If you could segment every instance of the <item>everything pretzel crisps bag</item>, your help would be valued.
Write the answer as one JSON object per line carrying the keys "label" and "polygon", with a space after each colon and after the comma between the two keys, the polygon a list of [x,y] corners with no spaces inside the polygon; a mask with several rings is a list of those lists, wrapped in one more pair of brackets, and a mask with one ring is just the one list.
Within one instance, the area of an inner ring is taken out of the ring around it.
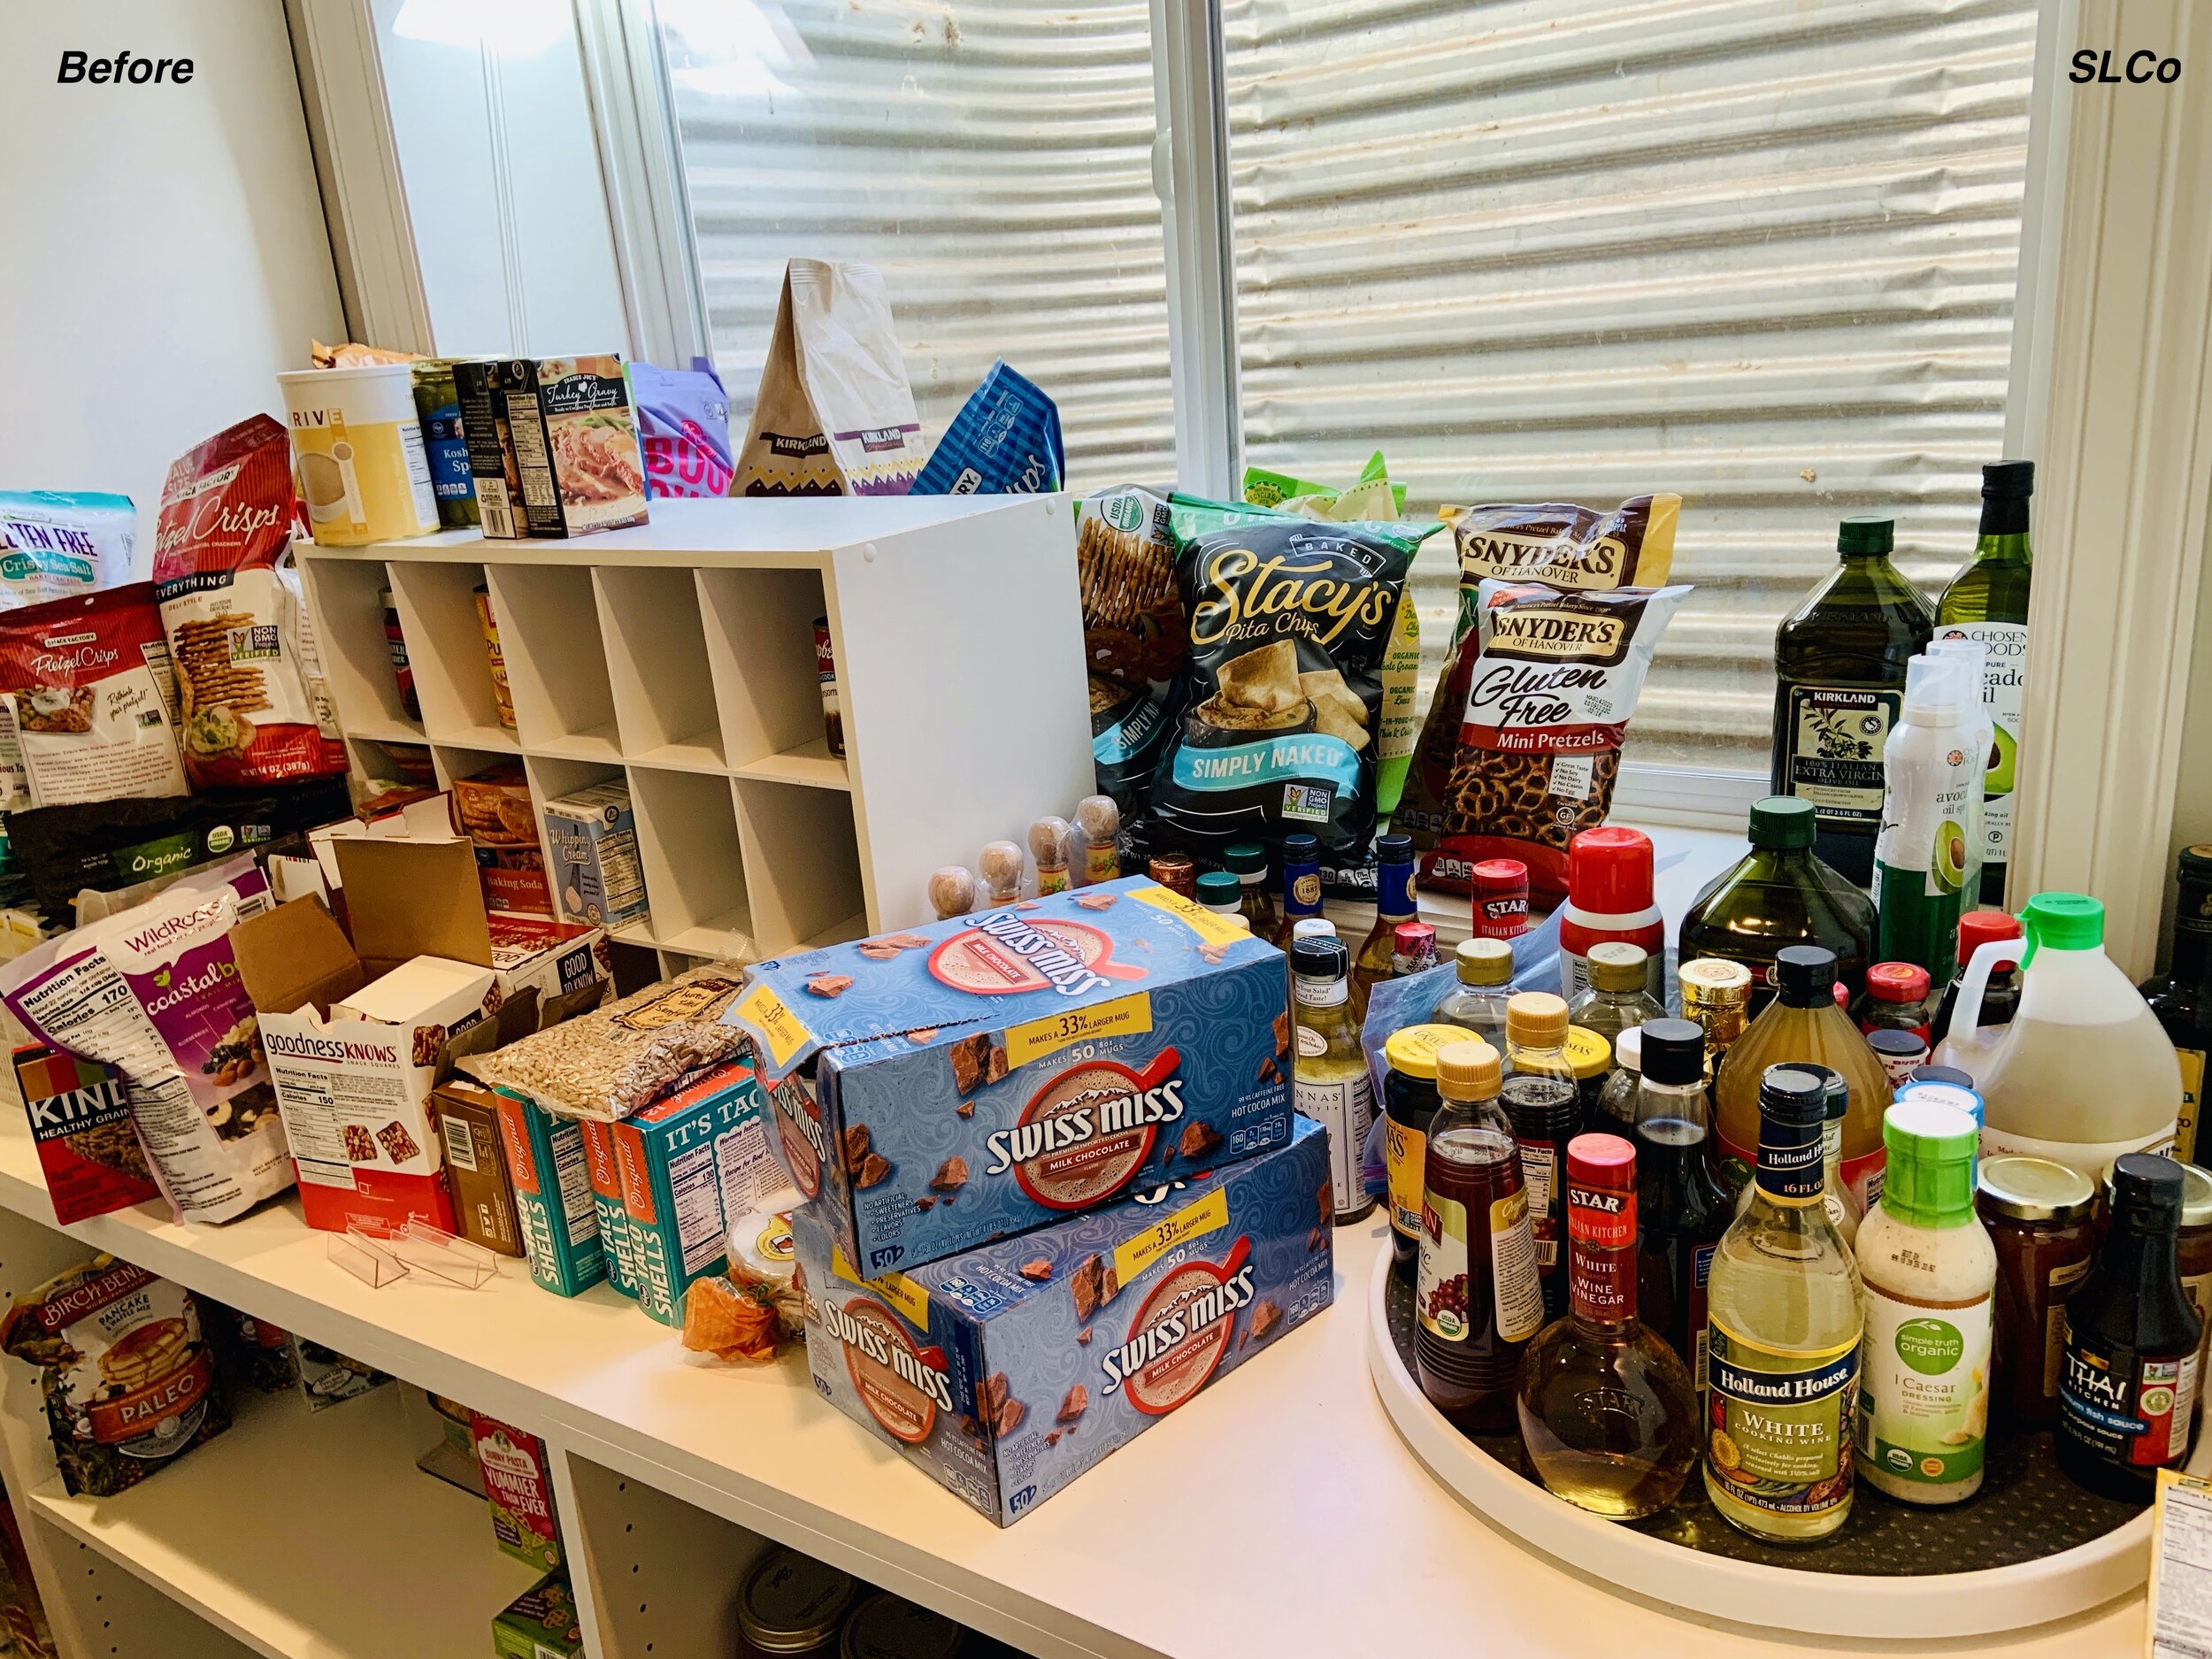
{"label": "everything pretzel crisps bag", "polygon": [[1681,497],[1664,494],[1632,497],[1609,511],[1556,503],[1445,507],[1460,564],[1460,607],[1455,638],[1393,826],[1414,836],[1423,886],[1466,893],[1473,864],[1495,856],[1525,863],[1533,894],[1564,894],[1567,844],[1575,833],[1605,822],[1618,772],[1621,746],[1659,638],[1690,588],[1667,583]]}
{"label": "everything pretzel crisps bag", "polygon": [[193,787],[262,785],[342,773],[346,761],[290,551],[296,506],[289,445],[284,427],[266,415],[255,415],[204,442],[172,465],[163,488],[152,573],[180,693],[183,766]]}
{"label": "everything pretzel crisps bag", "polygon": [[1377,741],[1385,701],[1384,671],[1403,588],[1416,551],[1437,521],[1325,523],[1271,509],[1207,502],[1178,495],[1171,501],[1177,583],[1187,617],[1185,656],[1151,794],[1153,818],[1167,840],[1216,856],[1229,842],[1253,839],[1274,848],[1286,833],[1310,833],[1318,839],[1325,883],[1357,889],[1367,870],[1377,814]]}

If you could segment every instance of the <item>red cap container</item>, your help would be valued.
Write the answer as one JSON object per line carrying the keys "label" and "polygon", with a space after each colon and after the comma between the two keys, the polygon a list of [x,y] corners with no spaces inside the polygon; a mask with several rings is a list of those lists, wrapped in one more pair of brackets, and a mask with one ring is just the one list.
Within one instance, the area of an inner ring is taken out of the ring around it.
{"label": "red cap container", "polygon": [[1867,971],[1865,982],[1868,994],[1876,1000],[1893,1003],[1909,1004],[1925,1001],[1930,992],[1932,979],[1927,970],[1916,964],[1898,962],[1875,964]]}
{"label": "red cap container", "polygon": [[1654,848],[1647,835],[1627,826],[1606,826],[1581,832],[1570,841],[1568,851],[1568,898],[1578,909],[1599,915],[1626,915],[1643,910],[1654,902]]}
{"label": "red cap container", "polygon": [[1636,1311],[1637,1226],[1634,1149],[1625,1140],[1612,1134],[1587,1133],[1572,1138],[1567,1148],[1567,1229],[1570,1243],[1570,1290],[1576,1312],[1586,1318],[1609,1323],[1632,1317]]}
{"label": "red cap container", "polygon": [[1471,936],[1508,939],[1518,936],[1528,928],[1530,880],[1527,865],[1517,860],[1502,858],[1479,861],[1471,867]]}
{"label": "red cap container", "polygon": [[1417,920],[1396,925],[1393,930],[1394,949],[1397,954],[1410,956],[1434,955],[1434,928],[1429,925]]}
{"label": "red cap container", "polygon": [[[1962,973],[1970,959],[1973,952],[1982,945],[1994,941],[2024,938],[2022,926],[2016,918],[2000,910],[1975,910],[1962,915],[1958,926],[1957,958]],[[1999,963],[2001,967],[2017,967],[2017,961]]]}

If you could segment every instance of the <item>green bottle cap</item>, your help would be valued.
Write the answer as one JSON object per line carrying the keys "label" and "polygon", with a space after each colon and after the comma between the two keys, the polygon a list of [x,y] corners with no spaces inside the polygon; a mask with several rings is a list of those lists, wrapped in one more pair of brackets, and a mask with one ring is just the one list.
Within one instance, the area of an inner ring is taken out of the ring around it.
{"label": "green bottle cap", "polygon": [[1874,516],[1855,516],[1841,519],[1838,530],[1837,549],[1839,554],[1849,556],[1888,555],[1893,549],[1893,519]]}
{"label": "green bottle cap", "polygon": [[1240,902],[1241,887],[1235,875],[1224,872],[1209,872],[1199,876],[1196,884],[1197,898],[1202,904],[1210,909],[1236,909]]}
{"label": "green bottle cap", "polygon": [[1887,1214],[1904,1225],[1932,1229],[1957,1226],[1973,1219],[1978,1133],[1971,1117],[1956,1107],[1932,1100],[1909,1098],[1887,1109],[1882,1123],[1886,1161],[1879,1204]]}
{"label": "green bottle cap", "polygon": [[2021,918],[2032,948],[2022,965],[2031,959],[2034,949],[2086,950],[2102,946],[2105,909],[2100,901],[2087,895],[2054,892],[2032,895]]}
{"label": "green bottle cap", "polygon": [[1774,849],[1806,849],[1814,846],[1816,813],[1812,803],[1801,798],[1778,795],[1766,797],[1755,803],[1750,810],[1748,838],[1754,847]]}
{"label": "green bottle cap", "polygon": [[1225,848],[1223,855],[1225,865],[1229,872],[1240,874],[1264,872],[1267,865],[1267,855],[1264,847],[1256,842],[1243,841],[1232,844]]}

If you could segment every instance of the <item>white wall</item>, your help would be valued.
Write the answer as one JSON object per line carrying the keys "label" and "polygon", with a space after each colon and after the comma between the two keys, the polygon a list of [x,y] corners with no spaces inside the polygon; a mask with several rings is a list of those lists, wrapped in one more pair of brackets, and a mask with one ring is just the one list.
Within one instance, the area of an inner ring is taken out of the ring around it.
{"label": "white wall", "polygon": [[[0,7],[0,359],[7,364],[11,395],[0,403],[0,488],[102,489],[130,494],[140,508],[139,566],[148,565],[160,484],[169,462],[199,439],[259,410],[282,415],[274,373],[306,364],[310,336],[341,340],[344,327],[280,0],[100,0],[97,5],[15,0]],[[186,86],[56,84],[64,48],[195,59],[195,78]]]}

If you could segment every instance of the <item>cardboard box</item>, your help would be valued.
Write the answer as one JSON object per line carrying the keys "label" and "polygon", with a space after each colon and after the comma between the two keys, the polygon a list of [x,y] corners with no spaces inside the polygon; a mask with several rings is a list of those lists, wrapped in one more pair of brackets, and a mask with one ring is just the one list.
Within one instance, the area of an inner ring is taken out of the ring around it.
{"label": "cardboard box", "polygon": [[607,1125],[619,1172],[626,1233],[641,1308],[664,1325],[681,1325],[686,1294],[693,1280],[725,1271],[729,1225],[785,1187],[783,1171],[767,1148],[761,1094],[749,1066],[725,1064],[627,1118]]}
{"label": "cardboard box", "polygon": [[638,1295],[639,1275],[630,1233],[622,1182],[611,1124],[595,1119],[577,1119],[583,1135],[587,1175],[600,1232],[608,1283],[619,1293],[634,1300]]}
{"label": "cardboard box", "polygon": [[428,1102],[446,1036],[482,1019],[494,1003],[495,979],[488,967],[419,957],[371,980],[364,963],[319,902],[296,900],[233,929],[233,944],[244,983],[256,1005],[264,1048],[299,1181],[303,1216],[311,1228],[342,1232],[355,1217],[396,1225],[415,1217],[451,1232],[456,1226]]}
{"label": "cardboard box", "polygon": [[1128,1202],[920,1267],[863,1282],[820,1224],[818,1204],[792,1215],[804,1287],[808,1355],[817,1392],[998,1525],[1010,1525],[1171,1411],[1332,1302],[1333,1207],[1325,1130],[1302,1118],[1290,1142],[1256,1157],[1179,1179]]}
{"label": "cardboard box", "polygon": [[608,354],[579,357],[503,360],[501,373],[509,439],[520,482],[520,515],[533,538],[562,538],[645,523],[648,518],[643,465],[621,357]]}
{"label": "cardboard box", "polygon": [[557,1569],[564,1560],[549,1460],[544,1442],[535,1436],[477,1412],[471,1413],[477,1460],[484,1477],[497,1548],[515,1558],[540,1567]]}
{"label": "cardboard box", "polygon": [[123,1078],[115,1068],[58,1049],[31,1044],[14,1050],[14,1066],[44,1180],[58,1221],[65,1225],[161,1196],[137,1138]]}
{"label": "cardboard box", "polygon": [[849,1256],[866,1272],[917,1265],[1140,1190],[1192,1164],[1254,1155],[1288,1140],[1291,1120],[1286,964],[1275,948],[1154,882],[1133,878],[763,964],[724,1020],[748,1033],[774,1108],[778,1146],[797,1187]]}
{"label": "cardboard box", "polygon": [[534,987],[545,1002],[573,992],[598,980],[611,980],[611,956],[604,930],[597,926],[510,914],[490,914],[486,918],[491,964],[501,989],[503,1002]]}
{"label": "cardboard box", "polygon": [[479,880],[488,911],[553,921],[555,913],[542,852],[535,846],[526,849],[476,848]]}
{"label": "cardboard box", "polygon": [[526,1099],[505,1090],[495,1090],[504,1152],[526,1254],[534,1279],[541,1286],[561,1295],[574,1296],[606,1277],[606,1261],[589,1183],[583,1135],[576,1121],[557,1118]]}
{"label": "cardboard box", "polygon": [[445,1164],[458,1233],[488,1249],[518,1258],[525,1256],[513,1187],[507,1166],[496,1095],[492,1091],[466,1079],[454,1078],[441,1082],[432,1095],[445,1148]]}
{"label": "cardboard box", "polygon": [[614,780],[546,803],[541,815],[548,881],[559,915],[614,929],[647,922],[649,908],[641,873],[631,796],[626,783]]}
{"label": "cardboard box", "polygon": [[514,1601],[494,1619],[493,1652],[495,1659],[576,1659],[585,1652],[580,1620],[570,1586],[564,1573],[555,1572]]}

